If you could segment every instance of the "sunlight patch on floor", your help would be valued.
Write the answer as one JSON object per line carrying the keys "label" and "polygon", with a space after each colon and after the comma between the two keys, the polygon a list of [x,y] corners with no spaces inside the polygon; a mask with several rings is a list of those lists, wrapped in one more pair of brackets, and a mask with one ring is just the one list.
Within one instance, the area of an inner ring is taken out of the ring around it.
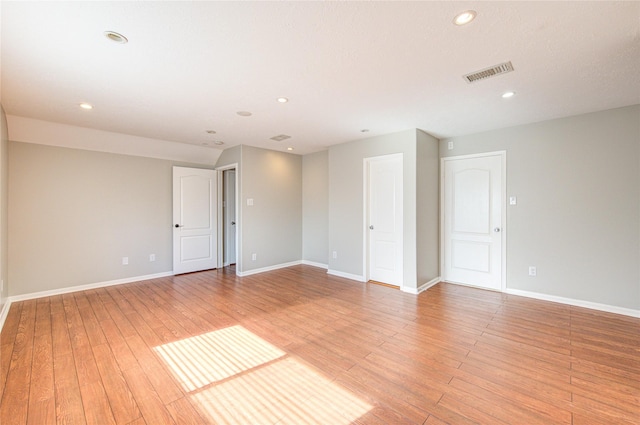
{"label": "sunlight patch on floor", "polygon": [[369,411],[372,407],[304,364],[260,338],[243,327],[238,325],[155,347],[154,349],[165,362],[186,391],[192,404],[214,424],[319,424],[348,425]]}
{"label": "sunlight patch on floor", "polygon": [[176,378],[188,392],[228,378],[242,372],[284,356],[284,352],[258,337],[241,326],[234,326],[226,328],[156,347],[154,349],[168,365]]}
{"label": "sunlight patch on floor", "polygon": [[293,358],[288,357],[191,395],[204,413],[216,424],[319,424],[348,425],[371,409],[371,406],[363,402],[349,392],[328,380]]}

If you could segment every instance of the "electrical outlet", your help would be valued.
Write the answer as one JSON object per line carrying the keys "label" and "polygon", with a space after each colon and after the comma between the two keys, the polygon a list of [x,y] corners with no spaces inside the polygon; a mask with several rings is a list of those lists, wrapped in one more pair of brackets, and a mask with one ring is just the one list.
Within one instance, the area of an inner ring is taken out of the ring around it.
{"label": "electrical outlet", "polygon": [[149,257],[149,261],[152,262],[156,261],[156,257],[155,254],[150,254]]}
{"label": "electrical outlet", "polygon": [[129,258],[127,257],[122,257],[122,265],[128,265],[129,263]]}
{"label": "electrical outlet", "polygon": [[448,144],[448,150],[452,150],[454,149],[454,145],[453,141],[449,141]]}
{"label": "electrical outlet", "polygon": [[537,276],[537,270],[536,266],[529,266],[528,274],[533,277]]}
{"label": "electrical outlet", "polygon": [[253,198],[247,198],[247,206],[252,206],[254,205],[254,201]]}
{"label": "electrical outlet", "polygon": [[258,254],[254,253],[252,255],[252,261],[256,261],[257,259],[257,255]]}
{"label": "electrical outlet", "polygon": [[333,259],[337,259],[337,251],[333,251],[332,256]]}

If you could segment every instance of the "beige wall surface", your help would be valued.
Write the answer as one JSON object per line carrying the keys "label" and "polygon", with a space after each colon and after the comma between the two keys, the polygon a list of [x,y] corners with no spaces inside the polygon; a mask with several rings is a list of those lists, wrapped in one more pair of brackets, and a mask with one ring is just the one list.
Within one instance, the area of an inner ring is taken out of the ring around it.
{"label": "beige wall surface", "polygon": [[439,247],[440,243],[439,234],[440,221],[439,198],[439,140],[421,130],[417,130],[417,165],[416,169],[417,175],[417,198],[416,202],[417,208],[416,220],[417,246],[417,281],[418,285],[424,284],[440,276]]}
{"label": "beige wall surface", "polygon": [[363,160],[367,158],[403,152],[404,242],[404,288],[411,290],[417,288],[416,273],[416,129],[396,133],[368,138],[329,147],[329,252],[337,251],[337,259],[329,257],[329,269],[357,276],[363,276],[363,237],[364,233],[363,210]]}
{"label": "beige wall surface", "polygon": [[[302,244],[302,156],[247,146],[242,146],[241,187],[240,192],[242,240],[242,272],[278,265],[301,260]],[[253,199],[253,206],[247,206],[247,199]],[[252,254],[256,254],[256,260],[252,260]]]}
{"label": "beige wall surface", "polygon": [[[12,283],[9,296],[18,295],[172,271],[172,165],[187,165],[170,161],[9,141],[9,279]],[[155,254],[156,262],[149,262],[149,254]],[[128,257],[129,265],[122,265],[122,257]]]}
{"label": "beige wall surface", "polygon": [[5,112],[0,104],[0,127],[1,133],[0,156],[0,277],[3,287],[0,293],[0,312],[7,298],[9,289],[8,270],[8,142],[8,130]]}
{"label": "beige wall surface", "polygon": [[[238,255],[236,269],[240,274],[256,270],[301,260],[302,250],[302,157],[287,153],[257,148],[243,145],[227,149],[221,153],[215,168],[237,164],[239,210],[238,219]],[[247,205],[247,199],[253,199],[253,206]],[[252,254],[256,254],[256,260],[252,260]]]}
{"label": "beige wall surface", "polygon": [[[517,196],[517,206],[507,206],[507,288],[631,309],[640,309],[640,105],[627,107],[443,140],[439,146],[442,157],[503,150],[507,151],[507,196]],[[528,277],[528,266],[537,266],[537,277]],[[448,141],[454,142],[454,150],[447,150]]]}
{"label": "beige wall surface", "polygon": [[242,196],[242,175],[241,171],[242,167],[242,145],[238,145],[224,150],[221,154],[216,163],[215,168],[226,168],[233,165],[236,169],[237,191],[236,195],[239,207],[236,213],[236,220],[237,244],[236,248],[237,252],[236,263],[236,271],[241,272],[244,270],[243,259],[242,230],[243,232],[242,219],[242,209],[243,205]]}
{"label": "beige wall surface", "polygon": [[303,210],[302,259],[308,261],[325,265],[328,263],[328,151],[323,151],[303,156],[302,160],[303,172],[302,176]]}

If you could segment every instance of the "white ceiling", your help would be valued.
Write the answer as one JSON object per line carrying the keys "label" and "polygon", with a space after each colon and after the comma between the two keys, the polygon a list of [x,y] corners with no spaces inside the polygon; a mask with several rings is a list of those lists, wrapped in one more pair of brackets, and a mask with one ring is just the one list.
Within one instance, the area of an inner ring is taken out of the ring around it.
{"label": "white ceiling", "polygon": [[[452,2],[17,2],[1,1],[1,98],[6,114],[196,145],[222,140],[226,147],[244,144],[278,150],[291,146],[302,155],[342,142],[414,128],[443,138],[640,103],[640,2]],[[511,60],[516,71],[468,85],[461,75]],[[465,27],[452,25],[453,16],[466,9],[477,10],[477,18]],[[130,40],[125,46],[111,42],[102,35],[107,30],[119,32]],[[269,138],[283,133],[292,138],[279,143]],[[79,102],[93,103],[93,111],[80,110]],[[516,97],[502,100],[501,93],[514,89]],[[275,101],[280,95],[291,99],[285,105]],[[251,111],[252,117],[237,116],[236,111]]]}

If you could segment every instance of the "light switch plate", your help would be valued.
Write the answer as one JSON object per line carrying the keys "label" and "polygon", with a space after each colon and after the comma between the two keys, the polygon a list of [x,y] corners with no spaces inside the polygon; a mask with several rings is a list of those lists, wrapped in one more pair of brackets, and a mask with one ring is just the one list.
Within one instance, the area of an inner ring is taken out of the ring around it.
{"label": "light switch plate", "polygon": [[509,204],[512,205],[517,205],[517,197],[515,196],[511,196],[509,199]]}

